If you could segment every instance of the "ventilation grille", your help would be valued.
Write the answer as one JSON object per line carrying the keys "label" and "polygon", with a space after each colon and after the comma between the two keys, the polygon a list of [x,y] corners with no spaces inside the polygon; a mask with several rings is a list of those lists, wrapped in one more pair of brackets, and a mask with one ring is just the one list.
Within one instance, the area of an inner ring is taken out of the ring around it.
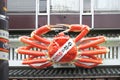
{"label": "ventilation grille", "polygon": [[41,79],[39,78],[48,79],[56,79],[60,78],[59,79],[63,78],[67,79],[66,78],[72,79],[73,77],[74,79],[79,78],[90,78],[88,79],[93,78],[99,78],[97,77],[102,78],[110,78],[115,77],[113,78],[118,77],[120,76],[120,67],[97,67],[92,69],[76,68],[54,68],[40,69],[41,70],[25,67],[13,67],[13,68],[11,67],[9,71],[9,77],[12,78],[16,79],[20,78],[24,78],[28,79],[32,78],[33,79],[39,79],[37,78]]}

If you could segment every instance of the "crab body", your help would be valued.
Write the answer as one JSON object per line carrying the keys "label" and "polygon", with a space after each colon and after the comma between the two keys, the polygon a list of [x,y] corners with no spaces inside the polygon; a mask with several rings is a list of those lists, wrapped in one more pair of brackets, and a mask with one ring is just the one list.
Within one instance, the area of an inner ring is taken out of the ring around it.
{"label": "crab body", "polygon": [[[54,62],[55,61],[56,63],[56,59],[58,59],[61,55],[62,57],[63,52],[64,53],[66,54],[64,55],[63,56],[59,61],[60,62],[70,62],[75,59],[75,58],[77,55],[77,46],[76,48],[75,44],[73,44],[74,46],[67,52],[66,52],[69,48],[69,47],[73,45],[71,44],[73,43],[69,42],[63,47],[62,46],[67,42],[70,38],[69,36],[64,35],[64,33],[59,33],[58,36],[54,37],[53,41],[51,42],[48,48],[48,52],[51,59],[52,58]],[[51,57],[57,52],[57,50],[58,52],[58,54],[54,57],[54,59]],[[59,49],[62,47],[63,48],[59,51],[58,51]]]}
{"label": "crab body", "polygon": [[[29,65],[34,68],[44,68],[54,65],[52,64],[61,63],[71,63],[77,66],[87,68],[92,68],[100,64],[102,64],[102,59],[97,56],[97,55],[106,54],[109,50],[108,48],[101,46],[98,45],[106,41],[106,39],[104,36],[90,37],[83,37],[89,32],[90,28],[86,25],[67,25],[64,24],[60,25],[46,25],[41,27],[36,30],[35,30],[31,33],[31,37],[26,36],[22,36],[19,38],[21,42],[22,42],[28,45],[20,47],[16,50],[18,54],[29,55],[28,58],[27,58],[23,60],[23,64]],[[59,33],[54,37],[50,40],[41,36],[44,34],[45,34],[51,30],[56,30],[56,28],[62,28],[60,27],[64,28],[65,26],[66,30]],[[74,39],[69,36],[70,35],[65,35],[66,32],[80,32],[79,35],[74,38]],[[33,49],[36,48],[36,50]],[[92,48],[92,50],[89,49]]]}

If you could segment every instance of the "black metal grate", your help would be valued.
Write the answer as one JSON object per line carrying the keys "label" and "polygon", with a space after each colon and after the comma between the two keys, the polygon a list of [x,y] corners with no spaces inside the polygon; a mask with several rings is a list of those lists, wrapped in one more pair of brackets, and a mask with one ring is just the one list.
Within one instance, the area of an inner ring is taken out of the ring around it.
{"label": "black metal grate", "polygon": [[26,79],[31,78],[35,78],[33,79],[38,78],[42,78],[40,79],[45,78],[51,78],[49,79],[53,78],[51,79],[56,78],[111,78],[109,77],[113,78],[117,78],[120,77],[120,66],[118,67],[119,66],[115,67],[110,67],[111,66],[107,67],[97,67],[92,69],[76,68],[55,68],[39,69],[39,70],[31,68],[25,67],[11,67],[9,71],[9,78],[28,78]]}

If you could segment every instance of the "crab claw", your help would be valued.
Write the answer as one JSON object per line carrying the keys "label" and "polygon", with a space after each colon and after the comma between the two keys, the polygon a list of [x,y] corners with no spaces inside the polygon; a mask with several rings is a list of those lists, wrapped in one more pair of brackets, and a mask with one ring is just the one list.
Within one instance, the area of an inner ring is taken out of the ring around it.
{"label": "crab claw", "polygon": [[46,44],[50,44],[50,41],[47,39],[40,36],[50,31],[51,30],[50,26],[46,25],[44,26],[43,26],[39,28],[31,33],[31,37],[36,39],[37,40]]}
{"label": "crab claw", "polygon": [[89,31],[91,29],[86,25],[70,25],[69,27],[69,31],[78,32],[82,32],[74,39],[75,43],[82,39]]}

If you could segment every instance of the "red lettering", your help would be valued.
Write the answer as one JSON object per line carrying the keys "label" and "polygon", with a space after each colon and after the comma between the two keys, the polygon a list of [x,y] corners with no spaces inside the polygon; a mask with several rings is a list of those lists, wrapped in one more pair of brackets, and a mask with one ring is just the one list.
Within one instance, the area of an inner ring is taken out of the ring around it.
{"label": "red lettering", "polygon": [[61,55],[62,57],[62,52],[58,52],[58,53],[53,59],[54,61],[58,61],[57,60]]}

